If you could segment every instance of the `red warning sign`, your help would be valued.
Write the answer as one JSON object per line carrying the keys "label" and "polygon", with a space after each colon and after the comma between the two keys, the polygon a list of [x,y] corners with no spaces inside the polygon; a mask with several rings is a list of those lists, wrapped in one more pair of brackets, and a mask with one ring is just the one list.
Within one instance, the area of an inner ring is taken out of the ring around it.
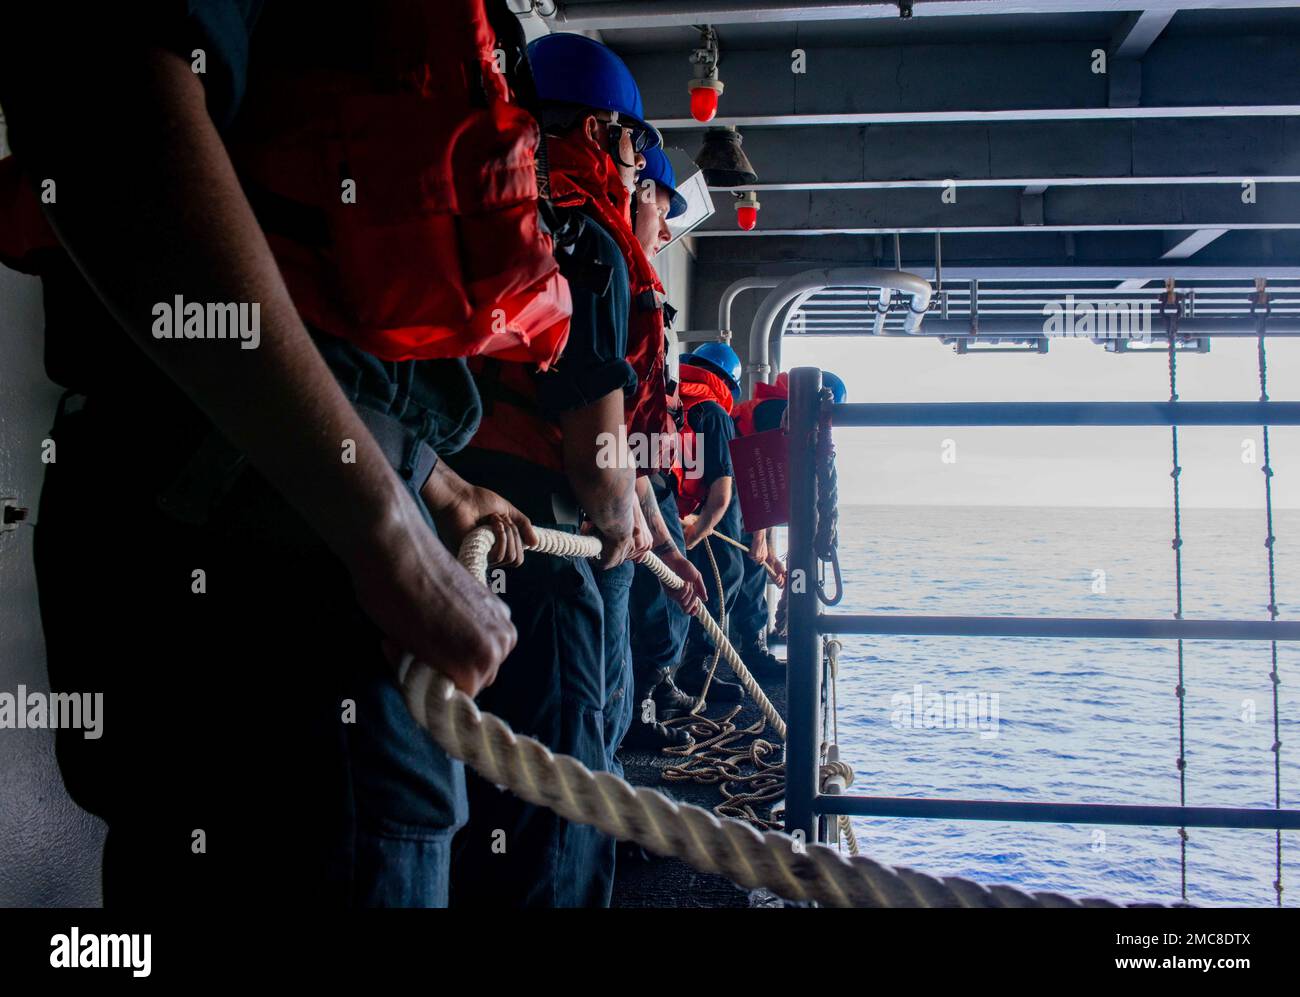
{"label": "red warning sign", "polygon": [[745,530],[751,532],[773,526],[787,525],[789,521],[788,437],[782,429],[772,430],[734,439],[729,444],[735,479]]}

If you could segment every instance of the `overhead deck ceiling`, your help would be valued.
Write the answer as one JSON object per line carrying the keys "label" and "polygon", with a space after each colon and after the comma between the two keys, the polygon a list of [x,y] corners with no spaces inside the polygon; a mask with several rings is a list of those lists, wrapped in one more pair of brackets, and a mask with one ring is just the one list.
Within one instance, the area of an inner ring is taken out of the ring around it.
{"label": "overhead deck ceiling", "polygon": [[[909,19],[892,3],[634,0],[559,0],[550,28],[594,32],[626,59],[642,88],[648,116],[666,131],[668,143],[696,153],[703,131],[689,116],[690,53],[705,22],[718,30],[724,91],[716,124],[735,124],[758,174],[759,221],[754,233],[737,230],[731,192],[715,190],[716,213],[697,234],[697,281],[707,300],[739,275],[781,275],[820,265],[894,265],[894,234],[899,232],[902,266],[933,275],[936,233],[941,233],[944,268],[965,275],[1003,273],[1046,278],[1062,268],[1122,280],[1174,271],[1204,275],[1300,277],[1300,11],[1287,2],[1171,2],[916,0]],[[791,72],[795,49],[805,52],[807,73]],[[1093,72],[1097,49],[1107,51],[1106,73]],[[1246,181],[1256,183],[1253,204],[1241,199]]]}

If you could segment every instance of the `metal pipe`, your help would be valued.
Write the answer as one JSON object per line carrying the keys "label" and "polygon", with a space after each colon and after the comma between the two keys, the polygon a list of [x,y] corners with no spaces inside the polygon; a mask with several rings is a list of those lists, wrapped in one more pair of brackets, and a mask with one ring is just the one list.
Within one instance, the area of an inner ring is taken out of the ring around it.
{"label": "metal pipe", "polygon": [[949,305],[948,294],[943,288],[942,241],[942,235],[941,231],[935,231],[935,291],[939,295],[941,318],[946,320],[949,316]]}
{"label": "metal pipe", "polygon": [[[1092,281],[1108,283],[1110,287],[1097,290],[1114,290],[1114,283],[1124,280],[1162,280],[1171,276],[1180,280],[1252,280],[1257,277],[1266,277],[1270,280],[1300,280],[1300,266],[1271,263],[1261,263],[1247,266],[1229,265],[1191,265],[1185,261],[1169,260],[1166,265],[1138,266],[1121,264],[1054,266],[954,265],[950,262],[945,268],[946,279],[952,283],[973,278],[994,281],[1034,282],[1039,281]],[[1149,295],[1155,289],[1147,289]]]}
{"label": "metal pipe", "polygon": [[940,403],[851,403],[836,405],[832,411],[835,427],[924,426],[1169,426],[1178,425],[1227,426],[1300,425],[1300,402],[1271,402],[968,402]]}
{"label": "metal pipe", "polygon": [[719,302],[718,313],[718,330],[727,336],[731,335],[731,308],[736,297],[745,290],[776,287],[781,281],[777,278],[755,277],[744,277],[735,281],[724,290]]}
{"label": "metal pipe", "polygon": [[853,795],[819,795],[816,801],[817,813],[831,815],[926,818],[941,819],[1152,826],[1275,829],[1291,830],[1300,828],[1300,811],[1294,810],[1097,804],[876,797]]}
{"label": "metal pipe", "polygon": [[[1086,341],[1096,339],[1165,340],[1163,328],[1152,328],[1149,332],[1121,336],[1100,334],[1096,336],[1086,335],[1049,335],[1044,332],[1045,319],[1040,315],[1021,317],[982,314],[979,319],[978,336],[1011,336],[1021,338],[1075,339]],[[1254,317],[1201,316],[1179,319],[1178,336],[1258,337],[1258,324]],[[970,318],[930,318],[913,335],[947,338],[972,337]],[[1267,321],[1265,334],[1279,336],[1300,336],[1300,316],[1273,314]],[[1081,297],[1077,303],[1086,305],[1089,299]],[[1159,318],[1153,313],[1153,321]]]}
{"label": "metal pipe", "polygon": [[1280,622],[1225,620],[1130,619],[881,615],[833,613],[820,616],[821,633],[887,635],[1126,639],[1300,640],[1300,622]]}
{"label": "metal pipe", "polygon": [[744,389],[747,397],[752,397],[753,383],[760,377],[766,378],[769,372],[769,342],[775,317],[782,307],[805,292],[821,290],[830,287],[880,287],[899,291],[910,296],[912,300],[904,328],[910,333],[917,329],[928,306],[932,289],[928,280],[910,273],[878,268],[835,268],[803,271],[780,282],[766,295],[755,316],[751,328],[749,348],[749,364],[746,371]]}
{"label": "metal pipe", "polygon": [[813,801],[818,792],[818,756],[821,658],[819,627],[820,608],[816,591],[816,559],[813,548],[816,525],[816,448],[821,370],[813,367],[799,367],[790,373],[789,427],[790,491],[789,560],[790,579],[787,687],[788,714],[787,718],[785,828],[789,834],[802,833],[805,842],[812,841],[816,831]]}
{"label": "metal pipe", "polygon": [[882,288],[874,308],[875,312],[872,334],[878,336],[883,335],[888,313],[892,304],[893,291],[887,288]]}

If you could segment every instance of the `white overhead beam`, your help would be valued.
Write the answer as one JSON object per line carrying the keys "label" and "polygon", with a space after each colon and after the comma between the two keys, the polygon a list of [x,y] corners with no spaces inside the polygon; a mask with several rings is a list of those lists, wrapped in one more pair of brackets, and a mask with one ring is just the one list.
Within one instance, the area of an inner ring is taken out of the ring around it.
{"label": "white overhead beam", "polygon": [[1147,10],[1130,15],[1116,32],[1113,44],[1113,53],[1115,57],[1127,59],[1140,59],[1174,16],[1176,9],[1162,10]]}
{"label": "white overhead beam", "polygon": [[1187,259],[1206,246],[1227,232],[1227,228],[1206,228],[1194,231],[1189,235],[1182,239],[1162,255],[1161,259]]}
{"label": "white overhead beam", "polygon": [[[559,3],[553,21],[564,30],[579,28],[635,29],[710,24],[794,22],[899,18],[897,2],[850,0],[809,0],[806,4],[781,0],[701,0],[687,3],[680,0],[608,0],[586,3]],[[1029,15],[1083,13],[1126,13],[1138,5],[1148,13],[1173,12],[1182,9],[1285,8],[1294,6],[1294,0],[1250,0],[1249,4],[1232,0],[1087,0],[924,0],[914,0],[913,17],[940,17],[986,15]]]}
{"label": "white overhead beam", "polygon": [[[763,229],[760,211],[759,227],[751,231],[724,229],[694,231],[696,238],[752,238],[766,236],[878,235],[907,234],[933,235],[936,231],[959,233],[989,232],[1024,233],[1028,229],[1023,225],[988,225],[905,227],[855,227]],[[1038,225],[1028,228],[1031,232],[1079,232],[1110,231],[1118,232],[1175,230],[1191,232],[1202,228],[1196,224],[1176,225],[1156,223],[1152,224],[1102,224]],[[1235,223],[1228,230],[1259,231],[1300,230],[1300,222]],[[949,269],[945,266],[945,279]]]}
{"label": "white overhead beam", "polygon": [[[985,188],[1026,187],[1026,193],[1039,194],[1052,187],[1135,186],[1151,185],[1155,186],[1220,184],[1239,185],[1248,180],[1260,184],[1300,184],[1300,175],[1280,175],[1276,176],[1214,176],[1108,177],[1078,177],[1027,179],[1023,178],[974,178],[955,181],[957,188]],[[917,180],[803,181],[745,185],[745,190],[766,191],[822,190],[862,190],[919,188],[944,189],[954,181],[925,179]],[[711,191],[723,192],[733,190],[726,187],[709,187]]]}
{"label": "white overhead beam", "polygon": [[[986,111],[970,110],[828,113],[720,116],[710,121],[710,127],[769,127],[880,124],[1071,120],[1263,117],[1288,117],[1300,115],[1300,104],[1265,104],[1261,105],[1209,105],[1187,106],[1038,108],[999,109]],[[655,118],[653,122],[660,130],[699,129],[701,124],[691,117]]]}

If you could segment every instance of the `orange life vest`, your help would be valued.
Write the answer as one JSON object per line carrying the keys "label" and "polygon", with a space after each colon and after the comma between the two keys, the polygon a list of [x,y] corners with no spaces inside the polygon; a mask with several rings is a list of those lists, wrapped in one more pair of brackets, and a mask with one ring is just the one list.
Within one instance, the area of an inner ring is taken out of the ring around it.
{"label": "orange life vest", "polygon": [[[567,335],[571,302],[552,252],[552,241],[539,223],[536,157],[541,132],[494,58],[496,24],[504,35],[519,22],[502,16],[497,0],[444,0],[384,0],[365,9],[358,44],[373,44],[378,54],[369,72],[264,68],[255,74],[228,147],[303,319],[386,360],[431,359],[486,354],[547,366],[558,356]],[[501,37],[502,50],[522,42]]]}
{"label": "orange life vest", "polygon": [[[552,471],[563,471],[562,435],[557,425],[543,416],[537,402],[537,387],[528,364],[473,360],[468,362],[485,409],[476,432],[468,445],[476,450],[491,450],[511,455]],[[550,181],[552,202],[563,211],[586,207],[598,221],[585,221],[590,225],[601,224],[604,230],[611,231],[607,213],[599,212],[599,204],[613,205],[617,190],[624,190],[612,158],[582,138],[546,136],[547,171]],[[589,195],[576,186],[578,182],[593,183],[593,191],[604,191],[604,195]],[[585,162],[582,170],[566,168],[573,161]],[[601,158],[608,163],[607,169],[598,164]]]}
{"label": "orange life vest", "polygon": [[481,397],[483,412],[479,427],[467,447],[506,453],[530,463],[563,474],[562,436],[559,426],[543,417],[538,408],[537,392],[530,365],[476,356],[468,361]]}
{"label": "orange life vest", "polygon": [[591,144],[582,134],[547,139],[547,151],[551,200],[558,205],[584,209],[597,218],[618,244],[628,269],[630,295],[626,358],[638,376],[638,387],[626,405],[626,422],[629,432],[660,439],[661,449],[652,466],[638,467],[638,475],[645,475],[670,465],[675,427],[666,401],[667,377],[662,285],[631,228],[629,194],[610,155]]}
{"label": "orange life vest", "polygon": [[788,400],[789,394],[788,373],[782,371],[775,383],[770,385],[765,382],[757,382],[754,386],[754,397],[735,406],[731,414],[736,423],[738,435],[743,436],[753,435],[755,431],[755,413],[758,406],[767,401],[775,399]]}
{"label": "orange life vest", "polygon": [[[733,397],[729,386],[721,377],[703,368],[683,363],[680,368],[678,391],[684,412],[681,436],[682,452],[695,453],[696,434],[689,422],[689,411],[702,402],[715,402],[730,414],[733,406]],[[709,488],[702,475],[689,477],[680,461],[673,465],[672,471],[677,481],[677,501],[679,512],[684,516],[695,513],[707,499]]]}
{"label": "orange life vest", "polygon": [[[303,320],[386,360],[427,359],[489,354],[546,367],[557,357],[567,337],[571,300],[539,218],[536,161],[540,132],[535,119],[518,103],[505,74],[497,71],[494,34],[484,0],[382,0],[365,8],[357,46],[371,44],[379,54],[371,71],[258,69],[227,145]],[[12,160],[0,172],[0,261],[39,273],[39,252],[57,243]],[[504,37],[520,26],[499,0],[486,0]],[[522,52],[522,35],[512,45]]]}

